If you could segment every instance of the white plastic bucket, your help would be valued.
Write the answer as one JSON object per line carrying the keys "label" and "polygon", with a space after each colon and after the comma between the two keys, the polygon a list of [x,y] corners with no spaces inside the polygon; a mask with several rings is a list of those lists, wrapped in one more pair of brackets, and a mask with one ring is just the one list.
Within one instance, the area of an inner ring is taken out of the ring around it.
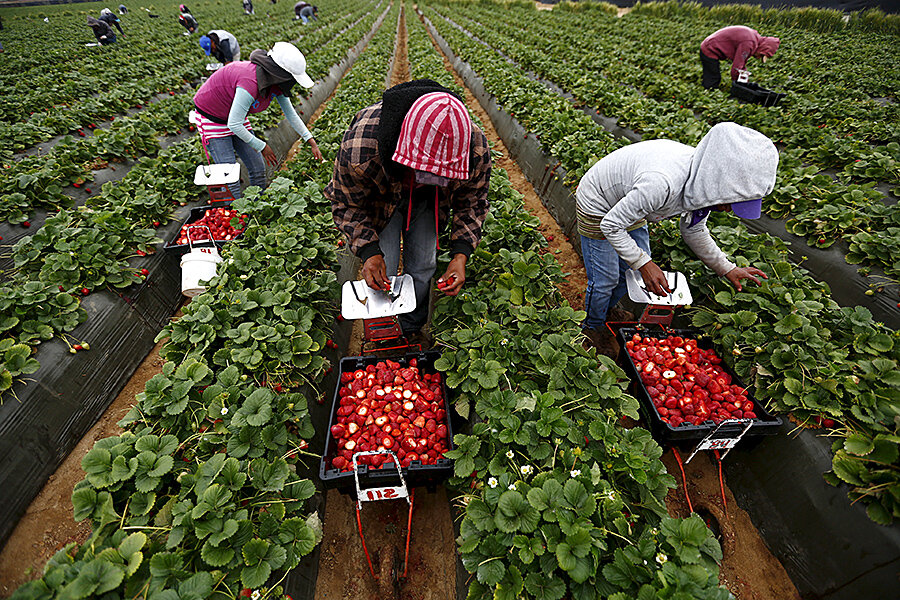
{"label": "white plastic bucket", "polygon": [[180,265],[182,270],[182,294],[191,298],[198,295],[206,290],[205,286],[200,285],[199,281],[208,281],[216,275],[217,264],[223,261],[216,248],[212,247],[204,248],[194,248],[182,257]]}

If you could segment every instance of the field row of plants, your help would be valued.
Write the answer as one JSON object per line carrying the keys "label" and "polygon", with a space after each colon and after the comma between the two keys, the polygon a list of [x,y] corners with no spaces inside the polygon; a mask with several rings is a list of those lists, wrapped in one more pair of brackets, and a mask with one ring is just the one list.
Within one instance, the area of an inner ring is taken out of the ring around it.
{"label": "field row of plants", "polygon": [[[137,161],[121,181],[107,183],[81,207],[61,208],[30,236],[22,239],[12,248],[13,270],[4,274],[5,283],[0,289],[0,399],[10,395],[14,380],[35,373],[40,364],[33,356],[37,345],[56,336],[69,341],[68,333],[86,318],[78,299],[93,292],[107,288],[123,288],[143,282],[147,278],[142,257],[154,251],[159,243],[155,229],[172,218],[173,207],[197,198],[199,190],[193,183],[194,168],[204,160],[195,136],[160,151],[156,156],[146,156]],[[368,32],[383,8],[370,2],[366,16],[340,36],[335,37],[336,31],[328,32],[309,59],[309,71],[314,74],[327,72],[330,66],[341,60],[352,46]],[[280,120],[276,111],[269,111],[262,118],[254,119],[258,132]],[[190,97],[185,95],[182,117],[185,122]]]}
{"label": "field row of plants", "polygon": [[[754,236],[729,215],[716,215],[714,236],[726,253],[740,259],[740,265],[755,265],[770,276],[761,287],[738,293],[710,273],[682,245],[676,226],[669,222],[653,228],[654,248],[662,263],[688,273],[698,302],[692,317],[695,325],[707,331],[727,353],[739,374],[753,382],[755,395],[777,413],[789,413],[808,427],[829,418],[835,426],[828,432],[835,440],[832,472],[825,476],[831,483],[849,483],[851,499],[865,502],[871,519],[886,525],[900,515],[900,443],[896,419],[900,402],[900,335],[873,320],[866,308],[838,306],[831,298],[828,286],[815,280],[803,269],[790,263],[785,243],[768,235]],[[590,163],[571,153],[573,148],[597,148],[598,157],[615,148],[617,142],[591,120],[581,130],[575,127],[577,111],[543,85],[530,81],[516,65],[497,59],[497,54],[444,20],[431,7],[424,10],[456,53],[484,78],[485,89],[494,95],[498,103],[540,141],[546,153],[559,159],[566,172],[583,172]]]}
{"label": "field row of plants", "polygon": [[[895,203],[897,192],[886,198],[883,186],[896,186],[900,179],[900,137],[895,68],[885,65],[897,37],[855,31],[826,36],[803,29],[760,29],[785,40],[772,63],[748,65],[762,74],[763,83],[776,89],[789,88],[789,95],[778,109],[740,103],[718,90],[706,91],[699,84],[698,46],[707,33],[729,23],[690,16],[658,18],[639,9],[619,19],[601,9],[555,10],[547,17],[536,18],[533,8],[512,7],[501,12],[477,3],[456,3],[438,8],[443,16],[525,68],[563,88],[581,102],[641,133],[645,139],[663,137],[694,145],[717,122],[731,120],[761,130],[778,143],[781,153],[778,184],[764,207],[771,217],[786,218],[788,231],[807,238],[809,245],[826,248],[841,240],[850,246],[847,262],[879,267],[892,279],[900,277],[900,211]],[[835,71],[848,79],[835,83]],[[577,181],[582,170],[569,174]],[[873,288],[884,287],[881,280]]]}
{"label": "field row of plants", "polygon": [[[512,187],[504,171],[494,168],[491,180],[491,211],[485,223],[483,239],[467,265],[467,279],[473,282],[458,298],[442,298],[436,304],[431,328],[444,353],[435,366],[446,373],[446,384],[456,390],[458,407],[473,423],[470,435],[456,435],[454,483],[463,495],[458,499],[465,512],[458,541],[463,564],[475,576],[469,586],[469,598],[593,599],[603,597],[658,597],[729,598],[728,591],[718,586],[718,565],[722,550],[700,518],[675,519],[668,517],[662,500],[674,483],[659,459],[663,452],[645,429],[624,429],[618,421],[623,414],[637,416],[637,401],[624,393],[625,375],[613,362],[581,347],[580,322],[584,314],[569,307],[555,287],[564,277],[559,264],[544,250],[547,241],[537,230],[538,220],[525,211],[522,195]],[[407,20],[409,65],[412,78],[429,77],[463,94],[443,64],[421,22],[412,18]]]}
{"label": "field row of plants", "polygon": [[[306,404],[319,398],[318,384],[331,368],[326,352],[338,301],[336,241],[338,236],[321,190],[331,173],[331,164],[302,160],[293,165],[262,194],[249,193],[233,207],[248,216],[245,234],[223,251],[224,262],[206,291],[186,307],[184,317],[168,326],[159,337],[170,337],[161,354],[169,361],[137,397],[137,404],[121,423],[126,433],[99,441],[82,462],[87,478],[76,486],[73,498],[76,520],[90,518],[94,534],[88,543],[60,551],[49,563],[42,578],[18,589],[13,598],[153,597],[177,599],[281,597],[280,579],[322,540],[319,517],[303,508],[316,487],[305,475],[317,456],[305,449],[314,433]],[[355,112],[383,89],[384,70],[392,52],[398,6],[394,7],[315,125],[328,157]]]}

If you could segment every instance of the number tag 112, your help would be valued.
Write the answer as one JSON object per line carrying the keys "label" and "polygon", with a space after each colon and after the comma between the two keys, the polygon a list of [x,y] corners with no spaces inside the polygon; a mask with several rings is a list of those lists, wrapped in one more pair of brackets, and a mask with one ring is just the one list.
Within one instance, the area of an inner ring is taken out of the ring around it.
{"label": "number tag 112", "polygon": [[359,501],[369,501],[405,499],[408,495],[407,489],[403,486],[385,487],[360,490],[359,497]]}

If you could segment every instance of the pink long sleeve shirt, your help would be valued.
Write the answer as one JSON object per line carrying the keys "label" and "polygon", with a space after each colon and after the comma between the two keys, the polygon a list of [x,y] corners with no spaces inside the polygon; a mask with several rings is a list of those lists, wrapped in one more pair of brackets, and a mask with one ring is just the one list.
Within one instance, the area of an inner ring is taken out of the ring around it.
{"label": "pink long sleeve shirt", "polygon": [[780,43],[779,38],[762,36],[754,29],[744,26],[730,26],[721,29],[708,36],[701,44],[701,51],[708,57],[720,60],[732,60],[731,75],[732,80],[736,80],[738,76],[738,71],[745,68],[747,60],[752,56],[765,56],[770,57],[774,55]]}

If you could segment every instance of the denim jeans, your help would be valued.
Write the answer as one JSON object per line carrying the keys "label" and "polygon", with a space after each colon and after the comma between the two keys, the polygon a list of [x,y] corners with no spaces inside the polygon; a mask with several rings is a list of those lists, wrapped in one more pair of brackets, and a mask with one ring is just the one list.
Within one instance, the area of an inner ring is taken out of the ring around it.
{"label": "denim jeans", "polygon": [[434,188],[430,186],[420,189],[421,196],[413,201],[409,229],[406,230],[406,206],[396,209],[385,228],[379,234],[379,244],[384,256],[387,276],[398,274],[401,237],[403,242],[403,272],[413,277],[416,300],[416,308],[413,312],[400,315],[399,322],[405,334],[415,333],[423,327],[429,317],[430,283],[436,269],[436,246],[435,209],[433,197]]}
{"label": "denim jeans", "polygon": [[[584,263],[588,280],[585,296],[585,308],[587,316],[583,324],[584,329],[599,329],[603,327],[609,310],[623,298],[626,292],[625,274],[630,267],[619,256],[608,241],[593,239],[581,235],[581,243]],[[645,226],[628,233],[640,248],[649,254],[649,229]]]}
{"label": "denim jeans", "polygon": [[[267,186],[266,175],[266,167],[262,154],[234,135],[226,137],[214,138],[209,139],[207,143],[211,159],[215,164],[226,163],[235,163],[238,156],[246,167],[248,172],[251,186],[258,186],[263,189]],[[228,185],[234,198],[241,198],[240,181]]]}

